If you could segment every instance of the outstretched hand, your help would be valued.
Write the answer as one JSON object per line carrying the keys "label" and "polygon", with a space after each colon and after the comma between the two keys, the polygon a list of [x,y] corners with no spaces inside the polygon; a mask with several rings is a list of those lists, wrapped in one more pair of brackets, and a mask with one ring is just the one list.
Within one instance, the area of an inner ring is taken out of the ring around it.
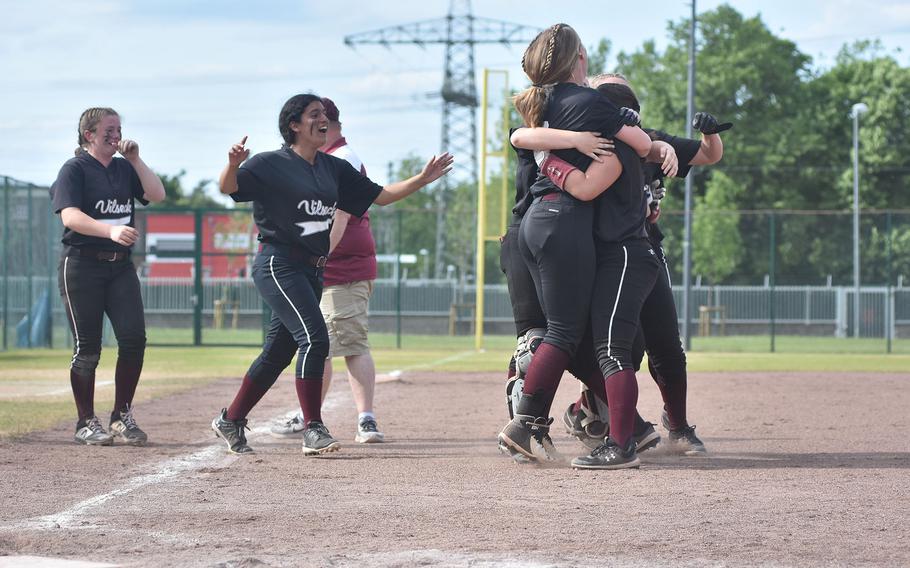
{"label": "outstretched hand", "polygon": [[228,155],[229,161],[229,165],[232,167],[238,167],[250,156],[250,150],[244,147],[248,137],[245,135],[239,143],[232,145]]}
{"label": "outstretched hand", "polygon": [[438,179],[449,172],[452,168],[454,157],[447,152],[437,156],[431,157],[425,165],[419,175],[422,185],[426,185]]}
{"label": "outstretched hand", "polygon": [[730,122],[719,124],[714,116],[709,113],[703,112],[699,112],[694,115],[692,123],[693,128],[706,135],[715,134],[728,130],[733,127],[733,122]]}

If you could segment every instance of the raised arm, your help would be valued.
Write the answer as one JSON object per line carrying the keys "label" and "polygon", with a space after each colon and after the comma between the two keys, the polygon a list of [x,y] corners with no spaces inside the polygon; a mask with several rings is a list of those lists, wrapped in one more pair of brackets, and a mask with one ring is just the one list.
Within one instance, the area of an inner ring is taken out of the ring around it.
{"label": "raised arm", "polygon": [[139,144],[132,140],[124,139],[119,142],[118,150],[125,159],[130,162],[136,172],[143,190],[143,194],[144,199],[152,203],[157,203],[163,201],[166,195],[165,190],[160,178],[144,163],[139,154]]}
{"label": "raised arm", "polygon": [[250,151],[244,147],[248,137],[245,135],[239,143],[232,145],[228,155],[228,164],[221,173],[219,177],[219,189],[222,194],[229,195],[238,192],[237,175],[237,171],[240,165],[249,157]]}
{"label": "raised arm", "polygon": [[691,165],[709,165],[714,164],[720,161],[723,155],[723,143],[719,133],[732,128],[732,123],[728,123],[718,124],[716,118],[708,113],[698,112],[693,119],[693,127],[702,133],[701,147],[696,155],[690,162]]}
{"label": "raised arm", "polygon": [[438,156],[433,156],[425,165],[421,172],[413,177],[384,186],[382,190],[373,202],[379,205],[388,205],[408,196],[443,176],[451,170],[454,158],[448,152]]}

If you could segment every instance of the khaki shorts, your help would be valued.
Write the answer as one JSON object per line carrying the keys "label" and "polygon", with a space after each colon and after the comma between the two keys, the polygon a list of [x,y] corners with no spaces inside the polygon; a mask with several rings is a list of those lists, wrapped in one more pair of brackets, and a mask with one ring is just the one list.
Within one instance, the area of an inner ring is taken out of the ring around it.
{"label": "khaki shorts", "polygon": [[329,357],[335,357],[361,355],[369,353],[369,344],[367,339],[368,327],[368,310],[369,300],[373,290],[373,280],[367,280],[326,287],[323,291],[320,307],[326,322],[330,343]]}

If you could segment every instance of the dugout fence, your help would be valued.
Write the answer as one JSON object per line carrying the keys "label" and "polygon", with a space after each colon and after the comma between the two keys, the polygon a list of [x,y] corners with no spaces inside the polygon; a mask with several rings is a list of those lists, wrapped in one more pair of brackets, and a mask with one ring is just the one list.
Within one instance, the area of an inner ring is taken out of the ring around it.
{"label": "dugout fence", "polygon": [[[859,290],[859,312],[855,311],[850,212],[760,211],[695,212],[693,252],[695,281],[689,317],[694,350],[900,352],[910,354],[910,211],[863,211],[861,224],[862,284]],[[140,276],[151,345],[258,345],[262,342],[263,325],[269,316],[248,273],[257,244],[249,209],[186,209],[155,206],[137,211],[137,223],[141,236],[133,256]],[[472,274],[454,266],[443,278],[431,278],[433,233],[419,228],[433,226],[434,211],[388,208],[370,212],[380,258],[380,272],[371,302],[371,330],[401,336],[409,334],[471,334],[475,329],[476,296]],[[46,188],[3,177],[0,222],[0,327],[3,349],[71,346],[71,340],[56,281],[62,226],[51,210]],[[509,297],[499,271],[496,247],[488,247],[485,260],[488,283],[484,286],[483,325],[486,333],[512,335]],[[668,212],[663,217],[670,276],[681,307],[681,215]]]}

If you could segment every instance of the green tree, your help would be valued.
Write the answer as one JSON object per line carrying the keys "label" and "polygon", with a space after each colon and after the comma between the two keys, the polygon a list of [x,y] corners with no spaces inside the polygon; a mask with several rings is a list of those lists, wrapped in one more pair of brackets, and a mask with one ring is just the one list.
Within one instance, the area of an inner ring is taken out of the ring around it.
{"label": "green tree", "polygon": [[606,72],[608,68],[608,61],[612,45],[609,39],[603,38],[596,45],[587,49],[588,59],[588,75],[593,76],[601,74]]}
{"label": "green tree", "polygon": [[175,175],[158,174],[165,189],[165,199],[163,203],[170,206],[201,208],[220,208],[224,206],[217,200],[208,195],[207,190],[212,181],[207,179],[201,180],[188,192],[183,187],[182,179],[186,173],[184,169]]}
{"label": "green tree", "polygon": [[704,275],[712,283],[723,283],[725,279],[735,272],[741,257],[744,253],[743,242],[739,232],[739,214],[736,208],[743,191],[741,186],[732,178],[722,172],[716,172],[707,185],[705,196],[696,198],[697,213],[693,219],[693,267],[696,274]]}

